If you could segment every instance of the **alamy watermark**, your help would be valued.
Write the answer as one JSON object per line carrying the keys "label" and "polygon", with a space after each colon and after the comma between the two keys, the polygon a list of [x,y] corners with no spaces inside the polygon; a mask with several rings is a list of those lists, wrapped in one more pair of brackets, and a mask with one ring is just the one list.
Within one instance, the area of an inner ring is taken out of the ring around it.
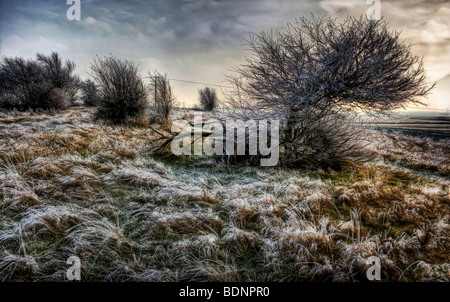
{"label": "alamy watermark", "polygon": [[66,272],[66,276],[68,280],[72,281],[75,280],[80,281],[81,279],[81,261],[79,257],[75,256],[72,256],[68,258],[66,262],[68,264],[72,266],[68,268]]}
{"label": "alamy watermark", "polygon": [[279,159],[279,120],[273,120],[254,120],[228,120],[224,122],[213,120],[203,121],[202,113],[195,113],[193,126],[186,120],[178,120],[172,124],[172,131],[175,132],[181,130],[183,131],[174,138],[171,144],[171,150],[174,155],[219,155],[223,157],[229,157],[233,155],[258,155],[266,157],[260,159],[260,166],[277,166]]}
{"label": "alamy watermark", "polygon": [[366,272],[366,276],[370,281],[377,280],[377,281],[381,280],[381,265],[380,258],[375,256],[372,256],[367,259],[368,264],[370,265]]}
{"label": "alamy watermark", "polygon": [[66,3],[67,5],[71,5],[72,6],[68,8],[66,15],[68,20],[81,20],[81,0],[67,0]]}
{"label": "alamy watermark", "polygon": [[370,20],[380,20],[381,18],[381,4],[380,0],[368,0],[365,2],[369,5],[371,5],[368,9],[366,13],[367,18]]}

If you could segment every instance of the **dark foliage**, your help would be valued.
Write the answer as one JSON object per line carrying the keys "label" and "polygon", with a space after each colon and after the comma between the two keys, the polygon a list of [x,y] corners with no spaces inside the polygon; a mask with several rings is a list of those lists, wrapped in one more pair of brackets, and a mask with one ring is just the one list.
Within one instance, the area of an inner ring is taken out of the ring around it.
{"label": "dark foliage", "polygon": [[82,92],[81,99],[82,100],[84,105],[88,107],[94,107],[98,104],[99,100],[99,96],[98,89],[94,82],[92,80],[88,79],[80,84],[81,92]]}
{"label": "dark foliage", "polygon": [[98,86],[99,94],[99,99],[97,105],[97,109],[94,114],[95,118],[117,124],[126,123],[143,118],[147,104],[147,93],[143,82],[138,70],[138,66],[133,61],[120,59],[111,56],[102,58],[97,57],[91,65],[92,75]]}
{"label": "dark foliage", "polygon": [[8,109],[14,108],[18,110],[39,109],[63,109],[67,107],[75,101],[75,96],[78,90],[79,80],[77,76],[73,75],[75,64],[67,60],[64,62],[58,54],[54,52],[48,56],[41,54],[37,54],[36,60],[28,60],[18,57],[13,58],[9,57],[4,57],[0,65],[0,107]]}
{"label": "dark foliage", "polygon": [[199,89],[199,93],[200,103],[204,111],[212,111],[217,107],[218,101],[217,95],[215,89],[213,89],[209,87],[206,87],[202,89]]}
{"label": "dark foliage", "polygon": [[55,51],[50,56],[48,56],[41,54],[37,54],[37,61],[41,63],[43,67],[44,71],[44,77],[50,81],[53,88],[58,88],[64,90],[68,97],[71,105],[75,104],[76,99],[76,95],[78,91],[80,84],[80,78],[71,74],[74,72],[75,66],[74,62],[66,60],[64,63],[62,59]]}

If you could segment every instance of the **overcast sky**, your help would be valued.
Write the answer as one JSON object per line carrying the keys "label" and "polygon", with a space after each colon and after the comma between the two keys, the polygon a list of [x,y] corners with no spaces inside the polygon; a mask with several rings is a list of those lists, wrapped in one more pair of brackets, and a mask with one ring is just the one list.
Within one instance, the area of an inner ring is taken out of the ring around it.
{"label": "overcast sky", "polygon": [[[46,0],[42,1],[24,0],[0,0],[0,55],[5,56],[20,56],[31,58],[38,52],[48,53],[56,51],[77,64],[76,72],[83,78],[87,78],[90,62],[96,55],[103,56],[111,53],[120,58],[134,59],[139,64],[142,74],[155,69],[168,73],[169,78],[225,85],[225,74],[230,74],[230,70],[241,63],[244,56],[250,54],[243,43],[249,32],[285,28],[287,22],[293,21],[297,18],[312,13],[319,16],[327,14],[340,19],[348,15],[358,16],[365,14],[370,5],[366,4],[366,0],[218,0],[214,1],[200,0],[132,0],[126,1],[108,0],[81,0],[81,21],[67,21],[66,12],[69,7],[64,0]],[[430,81],[436,81],[450,74],[450,1],[434,0],[415,0],[409,1],[381,0],[381,15],[391,24],[391,28],[402,32],[402,38],[414,43],[413,52],[424,57],[424,62]],[[197,102],[197,89],[203,86],[172,81],[179,102],[188,105]],[[449,102],[443,93],[447,87],[440,87],[429,102],[432,107],[447,108]]]}

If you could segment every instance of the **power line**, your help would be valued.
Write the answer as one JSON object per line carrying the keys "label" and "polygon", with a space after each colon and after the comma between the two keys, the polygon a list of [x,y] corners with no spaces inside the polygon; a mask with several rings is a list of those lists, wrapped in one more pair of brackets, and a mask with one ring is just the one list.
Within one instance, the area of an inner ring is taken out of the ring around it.
{"label": "power line", "polygon": [[191,81],[175,79],[170,79],[171,81],[186,82],[184,83],[199,84],[209,86],[214,86],[218,87],[229,88],[231,89],[233,87],[222,85],[206,83]]}
{"label": "power line", "polygon": [[[232,89],[232,87],[228,86],[215,84],[207,83],[192,81],[176,79],[173,79],[169,78],[170,81],[175,81],[187,83],[194,84],[198,84],[208,86],[212,86],[219,87],[228,88]],[[154,78],[152,77],[144,77],[147,78]]]}

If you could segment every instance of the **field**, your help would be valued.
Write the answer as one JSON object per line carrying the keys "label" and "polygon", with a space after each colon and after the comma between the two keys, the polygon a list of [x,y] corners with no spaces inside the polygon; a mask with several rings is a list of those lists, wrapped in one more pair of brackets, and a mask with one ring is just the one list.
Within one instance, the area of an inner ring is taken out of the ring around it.
{"label": "field", "polygon": [[429,111],[421,111],[401,112],[397,112],[386,118],[365,118],[365,126],[374,129],[382,129],[390,131],[400,131],[409,135],[427,137],[437,140],[450,138],[450,115],[448,111],[438,110],[433,110]]}
{"label": "field", "polygon": [[226,166],[209,157],[186,157],[174,158],[166,155],[150,156],[153,131],[144,126],[134,128],[106,126],[92,123],[90,109],[80,108],[56,113],[0,113],[0,281],[66,281],[67,258],[76,254],[82,261],[81,277],[83,281],[367,281],[368,257],[377,256],[381,261],[381,280],[386,281],[450,281],[450,141],[447,137],[437,140],[391,132],[383,132],[367,129],[360,139],[366,151],[362,158],[355,159],[339,171],[321,170],[310,171],[240,166]]}

